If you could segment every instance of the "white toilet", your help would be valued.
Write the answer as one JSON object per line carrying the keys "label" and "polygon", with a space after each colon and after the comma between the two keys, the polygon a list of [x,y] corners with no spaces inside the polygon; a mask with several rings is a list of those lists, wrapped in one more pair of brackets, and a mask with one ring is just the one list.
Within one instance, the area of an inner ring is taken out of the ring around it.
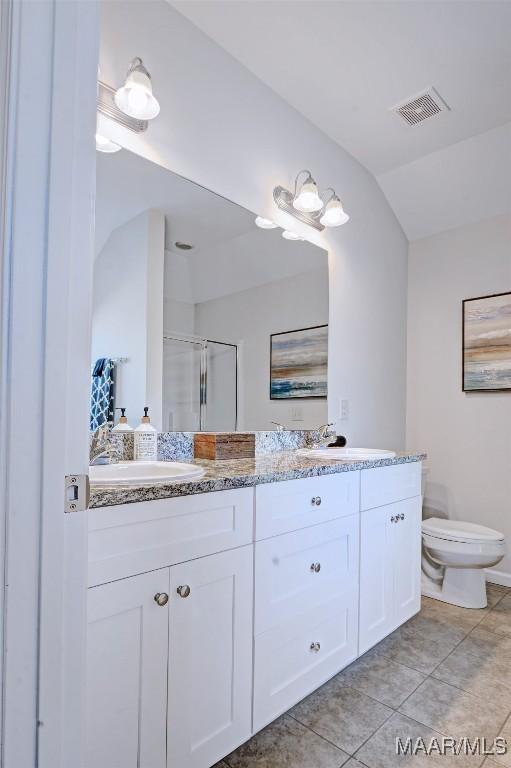
{"label": "white toilet", "polygon": [[[471,523],[433,517],[422,521],[422,578],[421,590],[423,595],[466,608],[483,608],[487,606],[486,586],[484,569],[495,565],[500,562],[505,553],[505,543],[503,534],[487,527]],[[429,468],[423,463],[422,474],[422,497],[423,503]]]}
{"label": "white toilet", "polygon": [[484,608],[487,604],[486,587],[484,569],[495,565],[500,562],[505,553],[504,535],[498,531],[476,524],[433,517],[422,522],[422,595],[467,608]]}

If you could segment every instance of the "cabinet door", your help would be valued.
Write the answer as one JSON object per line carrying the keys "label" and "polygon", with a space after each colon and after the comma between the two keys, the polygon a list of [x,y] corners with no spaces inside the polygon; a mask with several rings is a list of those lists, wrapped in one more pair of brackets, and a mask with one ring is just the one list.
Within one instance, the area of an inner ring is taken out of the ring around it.
{"label": "cabinet door", "polygon": [[361,512],[360,559],[359,643],[359,655],[364,653],[393,630],[393,535],[396,524],[390,520],[395,515],[394,504]]}
{"label": "cabinet door", "polygon": [[421,496],[392,505],[394,515],[399,517],[398,522],[393,525],[394,571],[394,626],[399,626],[420,610],[420,603],[421,587],[420,583],[421,567]]}
{"label": "cabinet door", "polygon": [[253,545],[174,566],[170,570],[170,644],[168,734],[168,768],[208,768],[248,738],[251,732],[253,575]]}
{"label": "cabinet door", "polygon": [[164,768],[166,761],[166,728],[168,637],[168,604],[160,607],[153,597],[158,593],[169,593],[169,570],[168,568],[88,589],[87,686],[87,768]]}

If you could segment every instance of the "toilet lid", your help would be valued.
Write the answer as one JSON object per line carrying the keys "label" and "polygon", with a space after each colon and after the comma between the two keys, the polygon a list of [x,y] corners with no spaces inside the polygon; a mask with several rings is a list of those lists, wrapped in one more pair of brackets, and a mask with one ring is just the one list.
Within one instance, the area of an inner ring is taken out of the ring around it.
{"label": "toilet lid", "polygon": [[437,518],[433,517],[422,522],[422,532],[435,537],[455,541],[459,540],[472,541],[504,541],[504,535],[500,532],[484,526],[468,522]]}

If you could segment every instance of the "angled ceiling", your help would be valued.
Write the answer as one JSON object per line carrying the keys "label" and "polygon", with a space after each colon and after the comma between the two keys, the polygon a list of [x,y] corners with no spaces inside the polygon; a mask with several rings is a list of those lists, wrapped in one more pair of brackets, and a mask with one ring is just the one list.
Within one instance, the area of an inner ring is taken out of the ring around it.
{"label": "angled ceiling", "polygon": [[[466,170],[467,147],[455,149],[456,145],[511,123],[511,3],[495,0],[412,2],[406,0],[369,2],[324,0],[270,0],[264,3],[257,0],[172,0],[172,5],[305,116],[361,162],[377,177],[410,240],[456,226],[463,219],[458,210],[461,201],[456,196],[456,179],[464,164],[463,181],[473,187],[474,201],[468,208],[476,210],[477,174]],[[411,128],[389,111],[394,105],[433,85],[452,110]],[[497,148],[506,152],[497,171],[502,176],[495,185],[500,197],[491,188],[484,215],[502,213],[502,192],[511,206],[511,146],[504,140]],[[440,165],[443,173],[437,177],[439,187],[452,187],[453,213],[449,215],[450,200],[444,201],[440,217],[431,211],[423,221],[421,212],[430,194],[432,171]],[[484,165],[487,150],[492,168],[495,151],[490,134],[482,142],[471,145],[477,156],[477,169]],[[409,205],[410,197],[416,201],[415,207]]]}

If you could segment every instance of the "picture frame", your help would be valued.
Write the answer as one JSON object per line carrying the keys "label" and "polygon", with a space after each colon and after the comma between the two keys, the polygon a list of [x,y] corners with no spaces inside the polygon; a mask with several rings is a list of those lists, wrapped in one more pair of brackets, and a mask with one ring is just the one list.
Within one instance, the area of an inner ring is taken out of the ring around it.
{"label": "picture frame", "polygon": [[328,347],[328,324],[319,325],[276,333],[270,335],[270,400],[327,399]]}
{"label": "picture frame", "polygon": [[465,299],[462,304],[462,392],[511,392],[511,291]]}

